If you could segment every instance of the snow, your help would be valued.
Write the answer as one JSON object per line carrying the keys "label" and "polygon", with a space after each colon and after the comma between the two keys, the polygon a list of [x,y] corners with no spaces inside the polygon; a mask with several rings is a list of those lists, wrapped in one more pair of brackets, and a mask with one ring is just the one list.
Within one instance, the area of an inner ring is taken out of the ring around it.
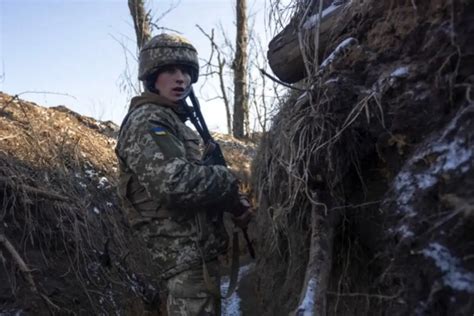
{"label": "snow", "polygon": [[315,304],[314,297],[317,286],[317,282],[314,278],[309,280],[306,290],[304,298],[302,302],[298,307],[297,311],[297,315],[307,316],[311,316],[314,315],[314,306]]}
{"label": "snow", "polygon": [[388,82],[389,86],[393,86],[398,79],[403,78],[407,78],[409,74],[409,67],[407,66],[400,66],[400,67],[396,69],[390,74],[388,78]]}
{"label": "snow", "polygon": [[429,174],[426,174],[422,173],[424,174],[419,174],[415,175],[417,186],[421,189],[426,189],[431,187],[435,184],[437,179],[433,175]]}
{"label": "snow", "polygon": [[409,238],[415,235],[414,234],[410,229],[409,229],[407,225],[404,224],[397,229],[398,233],[400,233],[403,238]]}
{"label": "snow", "polygon": [[416,188],[417,188],[416,183],[416,178],[408,171],[401,171],[396,177],[394,181],[394,186],[395,190],[399,195],[397,199],[397,203],[400,211],[411,217],[415,216],[416,212],[413,209],[409,203],[414,196]]}
{"label": "snow", "polygon": [[[238,316],[242,315],[240,308],[240,304],[241,300],[238,293],[238,284],[237,287],[233,294],[227,299],[222,299],[222,315],[231,316]],[[248,274],[254,267],[253,263],[240,267],[238,275],[238,282],[240,282],[241,278]],[[221,293],[224,295],[228,288],[230,280],[229,276],[224,276],[221,280]]]}
{"label": "snow", "polygon": [[[413,156],[394,180],[394,189],[398,195],[397,202],[400,210],[410,216],[416,215],[411,205],[413,204],[417,190],[427,190],[434,187],[442,177],[442,175],[455,171],[463,173],[469,171],[469,166],[474,160],[474,147],[470,146],[465,138],[457,136],[458,122],[459,118],[463,116],[461,112],[447,127],[439,139],[435,140],[431,139],[432,144],[421,146],[422,150]],[[421,161],[425,161],[428,156],[437,158],[424,170],[418,171],[413,167]]]}
{"label": "snow", "polygon": [[402,66],[394,70],[390,75],[390,77],[395,77],[404,78],[408,76],[409,72],[409,67],[407,66]]}
{"label": "snow", "polygon": [[[323,20],[330,15],[338,8],[345,3],[338,1],[334,1],[331,5],[322,11],[321,15],[321,19]],[[307,29],[311,29],[315,27],[317,23],[319,16],[319,12],[318,12],[307,19],[305,23],[303,24],[303,28]]]}
{"label": "snow", "polygon": [[320,68],[320,69],[324,69],[330,64],[339,56],[343,53],[343,51],[349,47],[357,44],[358,43],[357,39],[353,38],[354,37],[349,37],[341,42],[327,58],[321,63]]}
{"label": "snow", "polygon": [[474,293],[474,273],[467,271],[460,266],[460,260],[457,258],[452,256],[447,248],[437,243],[430,243],[427,248],[422,250],[422,254],[426,257],[432,259],[437,267],[444,273],[443,280],[444,285],[448,286],[455,290],[461,291],[465,291],[469,293]]}
{"label": "snow", "polygon": [[443,159],[438,159],[440,163],[437,167],[437,170],[446,172],[457,169],[460,165],[465,163],[469,163],[474,156],[473,149],[468,146],[463,146],[463,142],[456,140],[457,141],[444,143],[440,144],[434,148],[434,152],[444,152],[446,153]]}
{"label": "snow", "polygon": [[99,189],[103,189],[109,186],[109,180],[105,177],[101,177],[99,180],[99,182],[97,188]]}
{"label": "snow", "polygon": [[100,214],[100,210],[96,207],[93,208],[94,213],[99,214]]}
{"label": "snow", "polygon": [[99,174],[94,170],[90,169],[86,169],[85,171],[86,175],[90,178],[95,177]]}
{"label": "snow", "polygon": [[323,85],[327,85],[331,83],[336,83],[340,81],[339,77],[335,77],[337,78],[332,78],[328,80],[326,80],[323,84]]}

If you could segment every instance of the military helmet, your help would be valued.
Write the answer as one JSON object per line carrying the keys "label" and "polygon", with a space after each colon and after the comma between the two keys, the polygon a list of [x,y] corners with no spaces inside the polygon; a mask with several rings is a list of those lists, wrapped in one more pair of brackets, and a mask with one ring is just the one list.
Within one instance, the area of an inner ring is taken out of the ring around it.
{"label": "military helmet", "polygon": [[139,55],[139,72],[138,76],[139,80],[146,81],[149,77],[149,76],[154,74],[162,67],[170,65],[181,65],[189,67],[191,71],[191,82],[194,83],[197,81],[199,73],[199,65],[197,52],[193,45],[185,38],[179,35],[161,34],[150,39],[142,48]]}

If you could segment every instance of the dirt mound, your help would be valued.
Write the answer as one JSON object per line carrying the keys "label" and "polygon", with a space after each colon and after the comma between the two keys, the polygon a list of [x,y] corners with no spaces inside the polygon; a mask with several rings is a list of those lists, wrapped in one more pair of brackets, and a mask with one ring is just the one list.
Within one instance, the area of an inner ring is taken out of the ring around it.
{"label": "dirt mound", "polygon": [[256,154],[258,141],[250,140],[240,140],[226,134],[214,133],[211,135],[220,145],[229,168],[236,174],[241,181],[241,189],[250,194],[251,162],[254,158]]}
{"label": "dirt mound", "polygon": [[261,304],[267,315],[308,314],[353,315],[471,315],[474,310],[474,257],[472,196],[474,192],[474,120],[473,85],[474,45],[469,38],[474,28],[474,5],[465,1],[363,1],[354,1],[350,11],[345,12],[333,35],[332,45],[326,56],[343,41],[354,44],[333,59],[306,86],[311,88],[305,93],[294,92],[275,119],[259,150],[254,166],[255,193],[260,205],[258,216],[260,258],[257,265],[258,291]]}
{"label": "dirt mound", "polygon": [[[118,126],[111,122],[102,122],[78,114],[63,106],[46,108],[0,92],[0,213],[2,225],[0,229],[0,258],[3,264],[0,270],[0,314],[30,315],[45,314],[116,314],[139,315],[146,310],[155,311],[147,315],[158,315],[159,289],[150,259],[141,249],[145,249],[133,236],[119,207],[116,194],[117,163],[114,151]],[[241,142],[224,135],[216,134],[231,168],[241,175],[243,184],[248,187],[249,158],[255,151],[255,144]]]}
{"label": "dirt mound", "polygon": [[117,167],[114,151],[115,139],[109,137],[118,129],[114,124],[100,122],[79,115],[65,108],[44,108],[18,98],[0,93],[0,210],[2,226],[0,231],[1,257],[3,264],[0,270],[0,313],[20,315],[27,314],[107,314],[126,311],[132,314],[143,312],[145,302],[156,304],[158,288],[148,276],[154,272],[145,263],[139,264],[129,254],[135,242],[131,237],[118,205],[114,187]]}

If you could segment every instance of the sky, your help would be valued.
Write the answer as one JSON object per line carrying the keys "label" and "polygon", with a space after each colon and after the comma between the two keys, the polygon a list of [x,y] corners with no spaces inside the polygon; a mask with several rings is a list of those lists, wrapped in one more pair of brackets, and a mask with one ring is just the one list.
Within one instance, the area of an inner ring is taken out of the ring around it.
{"label": "sky", "polygon": [[[102,120],[111,120],[119,125],[127,110],[129,95],[120,88],[127,60],[135,72],[136,62],[132,54],[136,53],[134,31],[126,0],[0,0],[0,90],[11,95],[22,93],[21,98],[45,106],[64,105],[80,114],[90,116]],[[147,4],[157,18],[171,7],[176,7],[160,20],[159,25],[179,32],[190,40],[198,50],[200,58],[206,59],[210,53],[210,43],[196,27],[196,23],[208,32],[221,22],[230,39],[235,40],[234,22],[235,18],[234,0],[148,0]],[[225,131],[225,107],[217,101],[205,101],[213,96],[213,90],[210,83],[201,88],[198,81],[197,95],[201,97],[201,105],[211,130]],[[252,16],[256,16],[253,29],[265,36],[264,14],[265,0],[249,0],[249,6]],[[130,54],[125,53],[121,44],[125,45]],[[161,31],[153,31],[157,35]]]}

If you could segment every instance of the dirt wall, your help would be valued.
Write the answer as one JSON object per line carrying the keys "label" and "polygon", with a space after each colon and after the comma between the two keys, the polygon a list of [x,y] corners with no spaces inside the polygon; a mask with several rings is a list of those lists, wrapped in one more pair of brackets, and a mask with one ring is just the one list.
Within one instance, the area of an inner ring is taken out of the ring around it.
{"label": "dirt wall", "polygon": [[344,14],[333,36],[333,44],[325,57],[344,40],[352,37],[355,44],[336,57],[320,75],[300,85],[311,88],[307,93],[294,92],[275,119],[269,133],[265,136],[254,165],[254,186],[258,201],[259,251],[257,292],[266,315],[311,314],[322,307],[330,315],[444,315],[449,314],[470,315],[473,311],[474,258],[472,201],[473,183],[473,83],[474,46],[468,38],[474,27],[474,5],[468,1],[356,1],[351,11]]}

